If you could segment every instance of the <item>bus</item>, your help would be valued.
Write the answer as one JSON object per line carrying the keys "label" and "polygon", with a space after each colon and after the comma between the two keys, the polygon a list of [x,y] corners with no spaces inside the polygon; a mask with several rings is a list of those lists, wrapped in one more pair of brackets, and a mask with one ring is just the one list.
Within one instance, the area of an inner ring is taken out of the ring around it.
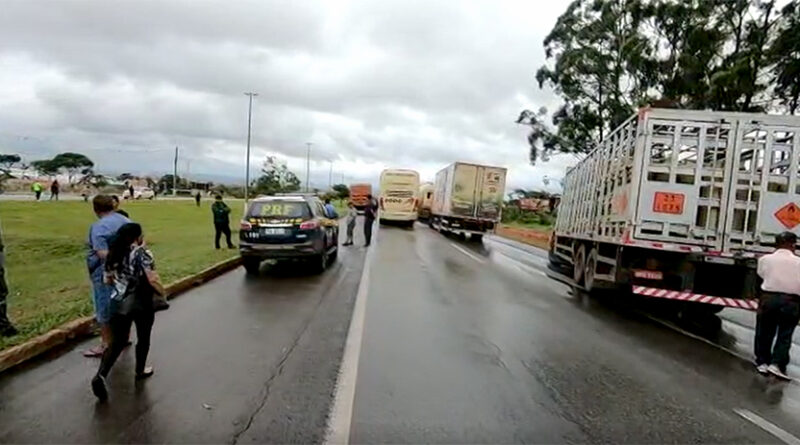
{"label": "bus", "polygon": [[405,169],[386,169],[380,175],[380,223],[397,222],[412,227],[417,217],[417,212],[419,204],[418,194],[419,188],[419,175],[416,171]]}

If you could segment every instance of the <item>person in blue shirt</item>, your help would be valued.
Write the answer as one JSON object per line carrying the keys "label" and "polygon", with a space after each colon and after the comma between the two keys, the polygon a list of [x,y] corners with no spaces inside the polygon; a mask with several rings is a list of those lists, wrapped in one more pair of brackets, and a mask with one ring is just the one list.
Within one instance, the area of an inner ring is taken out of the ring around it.
{"label": "person in blue shirt", "polygon": [[91,283],[96,322],[100,325],[101,335],[101,344],[83,353],[88,357],[101,357],[104,350],[111,343],[111,333],[109,324],[110,318],[110,297],[114,287],[104,282],[103,273],[105,261],[109,248],[110,242],[120,228],[131,220],[115,211],[114,204],[112,197],[107,195],[98,195],[93,198],[93,207],[98,220],[90,226],[88,238],[87,266]]}
{"label": "person in blue shirt", "polygon": [[338,214],[335,209],[333,205],[331,204],[330,199],[325,199],[325,204],[324,206],[326,214],[326,217],[332,219],[338,219]]}

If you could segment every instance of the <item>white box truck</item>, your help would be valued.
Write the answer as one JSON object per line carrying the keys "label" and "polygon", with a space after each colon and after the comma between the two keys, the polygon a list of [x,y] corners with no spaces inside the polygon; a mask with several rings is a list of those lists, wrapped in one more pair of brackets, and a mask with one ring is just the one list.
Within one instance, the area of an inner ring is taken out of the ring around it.
{"label": "white box truck", "polygon": [[643,296],[674,300],[678,307],[703,312],[717,312],[726,306],[756,310],[755,294],[757,283],[755,269],[758,257],[774,249],[775,236],[785,230],[800,234],[800,117],[759,114],[647,108],[631,117],[596,145],[593,151],[567,172],[550,251],[550,268],[570,277],[574,285],[587,291],[605,287],[612,287]]}
{"label": "white box truck", "polygon": [[434,229],[463,236],[469,234],[472,240],[480,240],[485,233],[493,231],[500,220],[505,189],[506,168],[456,162],[441,170],[436,175],[429,224]]}

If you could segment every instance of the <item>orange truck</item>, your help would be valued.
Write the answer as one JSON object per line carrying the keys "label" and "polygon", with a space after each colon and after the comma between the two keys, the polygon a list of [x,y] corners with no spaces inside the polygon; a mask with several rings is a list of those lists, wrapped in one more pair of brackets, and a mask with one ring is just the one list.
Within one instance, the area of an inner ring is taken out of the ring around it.
{"label": "orange truck", "polygon": [[350,200],[359,211],[364,210],[368,203],[368,197],[366,197],[372,193],[372,188],[371,184],[367,183],[360,183],[356,184],[352,184],[350,187]]}

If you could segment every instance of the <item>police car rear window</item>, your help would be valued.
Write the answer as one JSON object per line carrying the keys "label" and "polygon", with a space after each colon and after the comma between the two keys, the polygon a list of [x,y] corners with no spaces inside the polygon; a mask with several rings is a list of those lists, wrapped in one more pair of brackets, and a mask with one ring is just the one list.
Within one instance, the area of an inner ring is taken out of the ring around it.
{"label": "police car rear window", "polygon": [[247,215],[250,217],[266,217],[301,218],[306,219],[310,217],[310,211],[308,206],[305,202],[297,201],[284,201],[274,200],[276,201],[257,202],[253,202]]}

